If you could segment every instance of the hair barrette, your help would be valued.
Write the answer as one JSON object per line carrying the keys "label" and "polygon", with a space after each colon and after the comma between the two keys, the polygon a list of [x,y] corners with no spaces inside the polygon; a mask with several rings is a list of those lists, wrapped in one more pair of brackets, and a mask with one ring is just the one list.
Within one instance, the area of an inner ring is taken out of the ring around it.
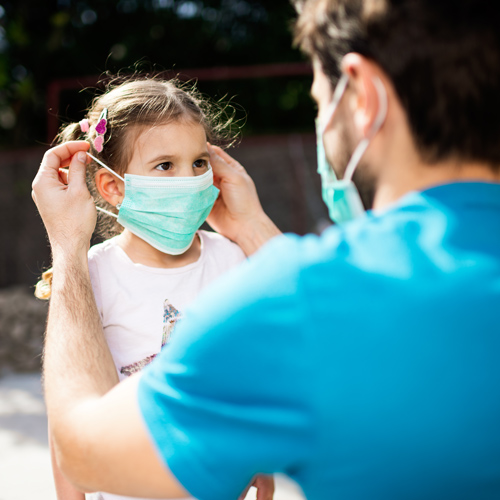
{"label": "hair barrette", "polygon": [[81,132],[86,133],[89,131],[90,127],[88,119],[84,118],[86,119],[82,119],[79,123],[81,131]]}
{"label": "hair barrette", "polygon": [[104,108],[101,113],[99,117],[98,122],[95,129],[97,135],[93,142],[95,148],[97,152],[102,152],[103,148],[104,140],[104,135],[107,129],[107,115],[108,111],[107,108]]}

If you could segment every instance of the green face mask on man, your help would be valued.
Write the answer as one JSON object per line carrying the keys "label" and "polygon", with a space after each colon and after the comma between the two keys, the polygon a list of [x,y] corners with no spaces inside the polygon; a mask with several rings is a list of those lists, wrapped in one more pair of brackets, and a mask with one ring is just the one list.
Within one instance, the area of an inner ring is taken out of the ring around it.
{"label": "green face mask on man", "polygon": [[369,135],[359,143],[349,161],[343,179],[338,179],[326,156],[323,137],[326,129],[334,117],[335,113],[347,87],[348,81],[348,76],[343,73],[335,89],[332,100],[327,110],[324,121],[318,117],[316,121],[317,153],[318,172],[321,176],[322,192],[322,198],[328,208],[330,219],[336,223],[343,223],[361,216],[365,213],[359,192],[352,180],[354,172],[371,141],[382,125],[387,115],[387,97],[385,89],[380,79],[375,78],[373,82],[377,90],[380,104],[379,110]]}

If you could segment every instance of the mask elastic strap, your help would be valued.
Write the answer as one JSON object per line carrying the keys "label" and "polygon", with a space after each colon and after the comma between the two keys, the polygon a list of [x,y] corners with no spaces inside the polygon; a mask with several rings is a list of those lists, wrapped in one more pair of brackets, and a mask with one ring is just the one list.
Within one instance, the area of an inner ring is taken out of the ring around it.
{"label": "mask elastic strap", "polygon": [[[101,161],[89,153],[85,153],[92,159],[104,168],[124,182],[125,182],[123,177],[122,177],[114,171],[107,166]],[[118,217],[117,215],[96,205],[96,209],[101,212],[113,217],[117,219]],[[120,205],[117,205],[118,210],[120,207]]]}
{"label": "mask elastic strap", "polygon": [[118,216],[115,214],[96,205],[96,209],[101,212],[113,217],[117,219],[118,219]]}
{"label": "mask elastic strap", "polygon": [[385,120],[387,115],[388,107],[387,93],[383,84],[378,77],[374,77],[373,82],[376,88],[379,100],[379,110],[371,130],[369,136],[365,138],[358,144],[346,168],[344,179],[348,181],[352,180],[354,172],[372,139],[377,133],[379,131]]}
{"label": "mask elastic strap", "polygon": [[326,113],[328,119],[321,128],[321,134],[323,134],[331,121],[348,84],[348,76],[343,73],[338,82],[333,94],[332,101],[329,106]]}
{"label": "mask elastic strap", "polygon": [[124,178],[122,177],[114,171],[107,166],[101,161],[89,153],[87,152],[86,154],[92,159],[104,168],[124,182],[125,182]]}

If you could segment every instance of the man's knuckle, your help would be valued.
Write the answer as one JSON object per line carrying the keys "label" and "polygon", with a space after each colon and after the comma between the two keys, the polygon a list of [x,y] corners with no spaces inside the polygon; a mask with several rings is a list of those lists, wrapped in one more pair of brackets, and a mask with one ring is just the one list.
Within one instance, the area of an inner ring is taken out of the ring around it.
{"label": "man's knuckle", "polygon": [[41,175],[37,174],[34,179],[32,183],[32,190],[36,191],[39,189],[40,181],[40,176]]}
{"label": "man's knuckle", "polygon": [[55,155],[52,149],[50,149],[44,153],[41,164],[46,164],[49,160],[55,156]]}

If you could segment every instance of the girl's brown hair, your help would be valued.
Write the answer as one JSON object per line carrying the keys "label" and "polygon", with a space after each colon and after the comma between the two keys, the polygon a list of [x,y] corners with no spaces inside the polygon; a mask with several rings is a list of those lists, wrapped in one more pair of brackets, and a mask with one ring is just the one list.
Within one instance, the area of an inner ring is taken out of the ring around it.
{"label": "girl's brown hair", "polygon": [[[234,144],[238,134],[234,119],[234,109],[230,106],[212,102],[202,97],[192,84],[185,84],[175,79],[167,80],[136,75],[128,78],[114,78],[106,87],[104,93],[94,99],[85,117],[90,124],[89,132],[83,133],[79,123],[72,123],[63,127],[54,142],[59,144],[74,140],[88,140],[91,145],[89,152],[119,174],[124,175],[132,155],[132,144],[142,128],[165,124],[176,120],[189,119],[202,125],[206,133],[207,139],[211,144],[227,146]],[[97,205],[116,214],[116,209],[105,201],[100,195],[94,181],[96,172],[102,167],[92,160],[87,169],[87,184]],[[100,215],[98,221],[98,233],[106,238],[119,234],[123,228],[113,218]],[[107,128],[104,138],[104,147],[100,153],[93,147],[93,142],[97,135],[95,128],[103,108],[107,108]],[[50,285],[52,278],[52,270],[43,272],[42,279],[36,286],[35,297],[46,299],[50,297]]]}

